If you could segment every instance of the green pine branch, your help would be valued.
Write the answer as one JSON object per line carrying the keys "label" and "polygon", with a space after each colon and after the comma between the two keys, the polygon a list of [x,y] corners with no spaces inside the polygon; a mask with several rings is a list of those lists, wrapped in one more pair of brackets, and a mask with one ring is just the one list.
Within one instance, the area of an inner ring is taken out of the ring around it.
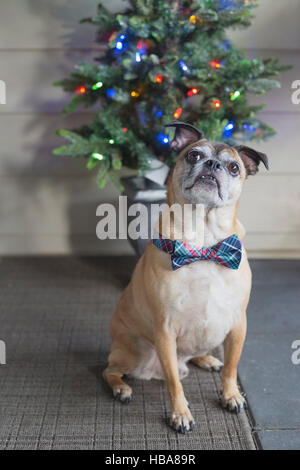
{"label": "green pine branch", "polygon": [[[81,107],[94,106],[94,119],[77,129],[71,131],[61,130],[57,133],[70,143],[54,150],[55,154],[86,158],[88,169],[98,169],[98,186],[103,187],[108,180],[118,182],[118,171],[125,165],[142,172],[149,167],[152,158],[157,157],[172,165],[175,157],[162,139],[167,136],[163,126],[176,117],[196,125],[204,131],[208,139],[224,141],[232,145],[247,141],[264,139],[274,135],[274,130],[257,117],[264,105],[254,106],[248,104],[252,94],[262,95],[269,91],[280,87],[279,75],[290,67],[280,65],[276,58],[249,60],[241,50],[226,38],[227,28],[237,27],[242,28],[250,26],[256,2],[237,0],[190,0],[186,1],[130,0],[128,8],[120,14],[111,13],[103,4],[99,4],[96,15],[81,21],[95,25],[101,42],[107,44],[104,56],[96,58],[94,62],[80,62],[70,76],[54,83],[73,95],[64,112],[69,113]],[[232,132],[225,132],[229,122],[234,124]],[[196,96],[188,96],[194,88]]]}

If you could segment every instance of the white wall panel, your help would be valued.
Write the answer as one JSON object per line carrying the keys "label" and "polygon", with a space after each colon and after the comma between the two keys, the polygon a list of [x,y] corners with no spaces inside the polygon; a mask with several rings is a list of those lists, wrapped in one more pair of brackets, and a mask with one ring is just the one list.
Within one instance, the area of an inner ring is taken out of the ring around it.
{"label": "white wall panel", "polygon": [[[73,116],[65,117],[58,114],[70,98],[58,88],[53,88],[52,83],[68,74],[75,63],[85,59],[89,60],[97,54],[94,40],[96,27],[77,24],[82,17],[93,15],[96,10],[97,0],[21,0],[11,0],[0,4],[0,78],[7,83],[7,105],[0,105],[0,254],[111,253],[118,254],[133,253],[128,243],[121,241],[100,242],[95,235],[96,218],[94,209],[102,201],[117,201],[118,192],[110,186],[101,192],[95,185],[95,175],[87,173],[81,160],[71,160],[65,157],[52,155],[52,148],[64,142],[53,134],[58,127],[76,127],[92,117],[90,111],[80,111]],[[298,25],[300,16],[300,0],[261,0],[252,28],[233,32],[230,37],[246,50],[250,57],[277,56],[283,64],[293,64],[295,68],[281,76],[282,88],[271,92],[264,96],[251,98],[253,103],[267,102],[267,107],[260,117],[277,130],[277,136],[266,142],[255,144],[258,149],[267,153],[270,159],[270,173],[263,170],[246,182],[240,208],[240,217],[247,229],[246,245],[250,255],[268,257],[300,257],[300,154],[299,149],[300,107],[291,103],[291,83],[300,78],[300,30]],[[103,1],[115,11],[127,3],[120,0]]]}
{"label": "white wall panel", "polygon": [[254,10],[256,16],[250,28],[237,30],[231,33],[231,39],[245,49],[272,49],[295,50],[299,49],[300,43],[300,31],[299,27],[300,9],[300,4],[299,0],[259,0],[259,7]]}
{"label": "white wall panel", "polygon": [[[97,0],[51,0],[11,0],[1,2],[0,11],[1,26],[0,31],[0,49],[46,49],[69,48],[89,48],[94,38],[95,28],[86,24],[78,25],[79,20],[84,17],[92,16],[96,10]],[[300,15],[300,5],[299,0],[260,0],[260,6],[255,11],[256,17],[253,22],[252,27],[248,29],[237,30],[231,33],[232,39],[245,48],[266,49],[299,49],[300,39],[299,19]],[[124,8],[125,2],[121,0],[103,0],[103,4],[114,11]]]}
{"label": "white wall panel", "polygon": [[[2,177],[0,181],[0,200],[5,200],[5,204],[0,204],[0,220],[5,222],[0,225],[0,239],[6,240],[9,235],[18,236],[20,242],[31,237],[35,238],[52,237],[55,243],[56,236],[67,239],[71,236],[85,236],[91,239],[96,236],[95,230],[98,219],[95,214],[98,203],[112,201],[117,208],[118,193],[116,189],[110,187],[108,191],[101,193],[90,178],[85,178],[15,177]],[[279,250],[281,254],[285,251],[297,250],[298,245],[292,246],[284,240],[300,240],[300,214],[299,210],[300,188],[298,175],[274,175],[262,174],[248,179],[245,184],[240,206],[239,217],[245,226],[248,233],[245,244],[252,250]],[[101,252],[102,246],[99,241],[99,249]],[[55,246],[50,251],[55,253]],[[19,194],[17,199],[14,194]]]}
{"label": "white wall panel", "polygon": [[59,114],[44,114],[0,114],[0,139],[1,145],[0,156],[0,176],[12,176],[23,175],[31,176],[64,175],[68,177],[85,174],[87,170],[85,168],[85,162],[80,159],[71,159],[66,157],[53,154],[53,149],[67,142],[55,134],[56,129],[65,127],[72,129],[92,120],[92,116],[88,114],[76,114],[67,116],[63,116]]}
{"label": "white wall panel", "polygon": [[[93,16],[96,12],[96,7],[99,2],[95,0],[12,0],[6,1],[2,0],[0,7],[0,49],[51,49],[74,48],[78,49],[89,48],[95,37],[96,28],[92,25],[86,24],[79,25],[79,21],[84,18]],[[103,2],[113,10],[119,9],[118,5],[124,3],[117,0],[111,0]]]}

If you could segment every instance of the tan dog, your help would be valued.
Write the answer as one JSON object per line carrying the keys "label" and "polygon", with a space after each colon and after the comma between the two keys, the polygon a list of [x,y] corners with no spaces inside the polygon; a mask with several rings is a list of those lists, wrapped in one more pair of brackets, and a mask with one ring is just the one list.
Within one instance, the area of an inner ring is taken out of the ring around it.
{"label": "tan dog", "polygon": [[[169,254],[149,243],[134,272],[131,281],[120,298],[110,326],[112,345],[108,366],[103,374],[113,393],[122,403],[129,403],[133,391],[121,378],[125,374],[145,379],[162,378],[166,380],[171,406],[171,426],[179,432],[189,431],[195,424],[184,394],[180,379],[189,373],[186,364],[189,360],[201,368],[209,370],[219,370],[223,364],[208,353],[219,345],[224,344],[224,366],[222,374],[222,405],[231,411],[239,411],[246,403],[237,386],[237,369],[246,333],[246,311],[251,288],[251,273],[244,247],[240,267],[235,271],[212,261],[200,260],[173,271]],[[210,247],[233,234],[237,234],[241,240],[244,236],[244,230],[237,218],[238,201],[246,176],[257,172],[261,160],[268,169],[268,161],[265,155],[244,146],[234,148],[227,145],[208,142],[199,130],[185,123],[175,122],[168,125],[176,128],[171,147],[180,153],[168,187],[168,204],[192,204],[195,209],[199,204],[205,209],[201,212],[203,233],[195,233],[193,239],[185,240],[185,225],[181,239],[198,247]],[[177,222],[175,214],[171,221],[171,227],[160,226],[161,233],[169,229],[173,230]]]}

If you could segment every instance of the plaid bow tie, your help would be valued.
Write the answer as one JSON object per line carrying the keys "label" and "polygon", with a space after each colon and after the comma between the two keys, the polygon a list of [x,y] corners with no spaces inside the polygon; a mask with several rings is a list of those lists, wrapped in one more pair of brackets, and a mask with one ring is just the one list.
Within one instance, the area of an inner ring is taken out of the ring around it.
{"label": "plaid bow tie", "polygon": [[166,239],[159,235],[159,238],[152,240],[154,245],[161,250],[171,255],[172,265],[172,269],[176,270],[183,266],[199,260],[211,260],[221,265],[235,270],[239,267],[242,255],[242,246],[238,236],[234,234],[224,240],[219,242],[210,248],[198,248],[181,241],[176,240],[174,241]]}

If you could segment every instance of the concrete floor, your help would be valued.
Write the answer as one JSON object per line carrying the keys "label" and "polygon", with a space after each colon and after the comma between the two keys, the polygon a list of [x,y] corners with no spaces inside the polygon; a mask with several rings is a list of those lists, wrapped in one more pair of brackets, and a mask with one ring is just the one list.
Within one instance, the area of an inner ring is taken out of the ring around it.
{"label": "concrete floor", "polygon": [[7,343],[7,364],[0,367],[0,448],[17,449],[254,449],[253,435],[260,448],[269,449],[300,449],[300,365],[292,363],[292,343],[300,338],[300,261],[252,261],[253,289],[248,311],[248,334],[239,369],[239,376],[249,402],[252,422],[248,422],[245,411],[238,416],[230,414],[221,409],[218,402],[220,385],[219,374],[208,373],[191,366],[189,377],[184,380],[184,387],[197,422],[196,432],[180,437],[166,425],[168,405],[164,383],[155,381],[148,383],[132,381],[136,397],[128,408],[114,402],[100,377],[100,371],[105,365],[109,349],[108,323],[118,296],[128,281],[135,262],[135,258],[82,258],[50,257],[46,258],[8,258],[0,260],[0,339]]}
{"label": "concrete floor", "polygon": [[136,260],[132,258],[121,258],[30,257],[24,258],[7,258],[0,260],[0,339],[5,341],[7,346],[7,365],[0,365],[0,449],[46,449],[159,450],[235,450],[256,449],[247,415],[244,410],[238,415],[224,410],[219,403],[221,383],[219,373],[204,371],[191,364],[189,376],[182,381],[196,424],[194,431],[183,435],[176,433],[168,424],[170,410],[165,383],[157,380],[145,381],[126,378],[133,389],[133,399],[129,406],[123,405],[113,399],[111,391],[102,379],[101,372],[105,368],[110,348],[108,325],[118,298],[128,281]]}
{"label": "concrete floor", "polygon": [[[296,352],[292,347],[292,343],[296,340],[300,340],[300,261],[256,260],[251,262],[253,273],[253,288],[250,302],[248,308],[248,332],[245,346],[239,369],[239,377],[247,395],[253,419],[253,429],[263,449],[300,449],[300,364],[292,364],[292,354]],[[298,356],[300,360],[300,351]]]}

